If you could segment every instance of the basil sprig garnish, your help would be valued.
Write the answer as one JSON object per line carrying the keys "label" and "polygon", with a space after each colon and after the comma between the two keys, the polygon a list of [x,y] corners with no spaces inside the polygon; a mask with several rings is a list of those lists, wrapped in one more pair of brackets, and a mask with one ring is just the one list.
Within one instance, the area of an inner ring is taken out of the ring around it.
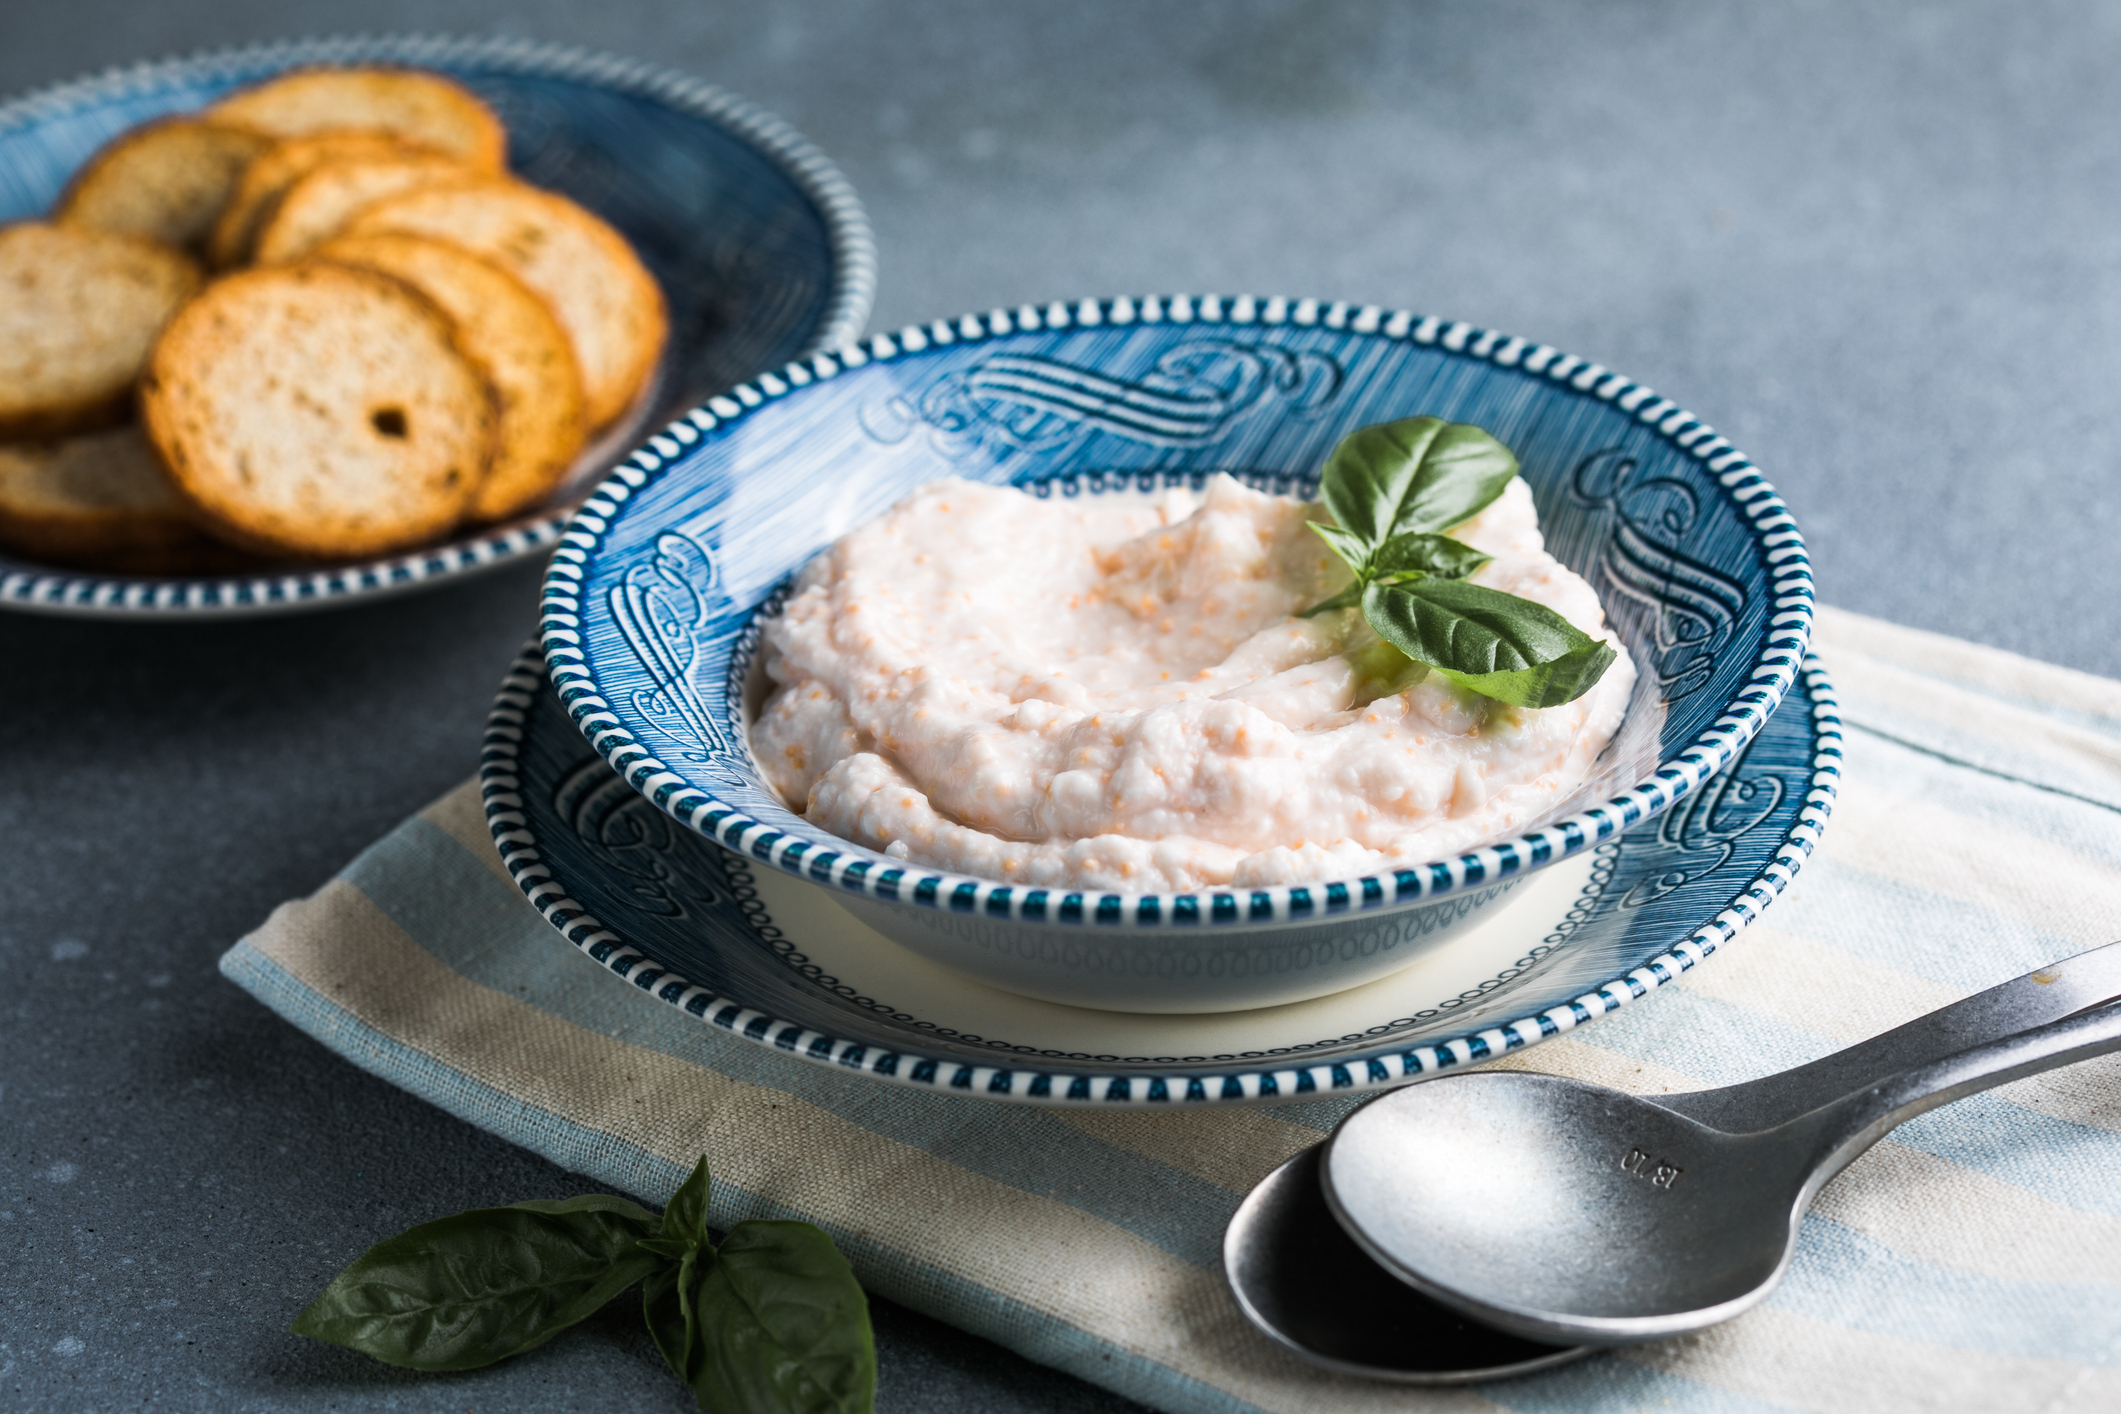
{"label": "basil sprig garnish", "polygon": [[1548,707],[1574,700],[1598,681],[1617,654],[1544,605],[1465,580],[1493,558],[1445,534],[1492,503],[1517,473],[1518,463],[1509,449],[1479,427],[1420,416],[1360,429],[1339,442],[1321,473],[1321,498],[1338,524],[1310,526],[1355,573],[1353,585],[1303,612],[1302,617],[1358,606],[1379,638],[1465,689],[1520,707]]}
{"label": "basil sprig garnish", "polygon": [[805,1222],[754,1220],[736,1224],[717,1248],[707,1226],[710,1173],[703,1157],[660,1217],[625,1199],[601,1195],[475,1210],[416,1226],[375,1246],[340,1273],[292,1325],[293,1332],[354,1349],[396,1366],[426,1371],[466,1371],[536,1348],[644,1278],[642,1313],[661,1353],[709,1414],[866,1414],[873,1404],[876,1370],[866,1299],[847,1262],[823,1231]]}

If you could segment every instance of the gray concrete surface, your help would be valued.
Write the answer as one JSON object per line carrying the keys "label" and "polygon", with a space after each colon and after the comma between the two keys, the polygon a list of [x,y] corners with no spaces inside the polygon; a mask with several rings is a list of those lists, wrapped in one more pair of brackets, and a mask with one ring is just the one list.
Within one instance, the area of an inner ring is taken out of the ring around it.
{"label": "gray concrete surface", "polygon": [[[2091,3],[1939,4],[1074,3],[1065,5],[524,0],[20,0],[0,8],[0,91],[16,91],[119,62],[252,39],[389,28],[511,33],[590,44],[691,69],[780,111],[837,158],[869,204],[883,254],[877,325],[1056,296],[1155,290],[1273,291],[1408,306],[1536,337],[1644,379],[1717,424],[1782,487],[1808,537],[1829,602],[2119,675],[2115,377],[2121,370],[2121,9]],[[0,617],[0,1409],[688,1408],[626,1316],[613,1315],[507,1368],[455,1380],[414,1380],[284,1334],[286,1320],[339,1263],[400,1224],[467,1206],[578,1191],[576,1181],[366,1078],[266,1014],[212,971],[224,944],[468,771],[491,688],[530,622],[534,575],[524,569],[424,598],[281,624],[125,629]],[[1089,1411],[1133,1406],[908,1313],[880,1310],[884,1410]]]}

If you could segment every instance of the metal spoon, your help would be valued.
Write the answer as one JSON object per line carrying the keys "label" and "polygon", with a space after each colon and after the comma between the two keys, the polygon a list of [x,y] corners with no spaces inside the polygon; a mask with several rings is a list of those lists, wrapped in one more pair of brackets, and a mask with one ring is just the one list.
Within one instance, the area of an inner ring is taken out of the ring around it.
{"label": "metal spoon", "polygon": [[1482,1326],[1411,1288],[1369,1258],[1342,1229],[1324,1202],[1317,1175],[1321,1142],[1287,1161],[1253,1188],[1226,1228],[1223,1260],[1232,1291],[1245,1315],[1264,1333],[1305,1358],[1343,1373],[1407,1384],[1440,1385],[1495,1379],[1548,1368],[1591,1353],[1589,1346],[1553,1346]]}
{"label": "metal spoon", "polygon": [[1685,1094],[1638,1097],[1564,1078],[1524,1072],[1472,1072],[1400,1089],[1353,1112],[1327,1142],[1320,1165],[1325,1202],[1363,1251],[1412,1287],[1482,1322],[1536,1341],[1609,1345],[1674,1336],[1730,1319],[1764,1299],[1786,1270],[1805,1208],[1824,1185],[1879,1138],[1907,1119],[1965,1095],[2121,1047],[2121,942],[2043,968],[1810,1064],[1744,1084]]}

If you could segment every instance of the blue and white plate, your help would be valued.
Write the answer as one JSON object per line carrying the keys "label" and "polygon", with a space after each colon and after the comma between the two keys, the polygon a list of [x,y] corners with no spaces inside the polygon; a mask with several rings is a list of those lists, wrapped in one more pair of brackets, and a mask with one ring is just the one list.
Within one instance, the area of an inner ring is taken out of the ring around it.
{"label": "blue and white plate", "polygon": [[79,615],[184,617],[297,611],[411,589],[488,569],[553,545],[582,489],[649,430],[746,379],[856,338],[867,318],[875,281],[874,246],[853,189],[819,151],[774,115],[705,82],[640,62],[521,40],[384,37],[274,44],[134,67],[46,90],[0,107],[0,222],[36,217],[47,210],[73,171],[111,136],[148,118],[201,107],[236,88],[293,67],[324,63],[384,63],[429,67],[461,80],[492,105],[509,129],[511,167],[532,183],[562,192],[605,217],[628,237],[665,290],[672,316],[670,352],[651,393],[622,427],[590,451],[550,507],[432,548],[376,561],[213,578],[132,577],[59,569],[0,552],[0,607]]}
{"label": "blue and white plate", "polygon": [[1839,721],[1827,677],[1811,659],[1778,710],[1730,765],[1656,821],[1528,877],[1518,902],[1399,973],[1343,993],[1279,1007],[1220,1014],[1165,1016],[1082,1010],[992,989],[918,956],[863,925],[823,891],[686,829],[619,777],[584,739],[546,680],[544,661],[533,646],[519,658],[501,688],[489,723],[482,772],[487,814],[503,864],[559,934],[620,977],[706,1024],[798,1057],[897,1084],[1034,1103],[1112,1106],[1237,1102],[1373,1089],[1533,1044],[1643,997],[1717,951],[1771,902],[1808,855],[1833,802],[1841,758]]}

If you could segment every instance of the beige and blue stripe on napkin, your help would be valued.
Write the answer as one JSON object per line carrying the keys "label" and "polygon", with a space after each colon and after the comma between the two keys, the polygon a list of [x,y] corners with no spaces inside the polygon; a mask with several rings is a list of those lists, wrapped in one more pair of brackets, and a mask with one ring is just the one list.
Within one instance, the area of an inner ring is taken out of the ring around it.
{"label": "beige and blue stripe on napkin", "polygon": [[[313,896],[284,905],[221,961],[228,977],[356,1064],[589,1179],[661,1202],[703,1151],[716,1169],[715,1224],[757,1216],[808,1218],[830,1230],[871,1290],[1162,1410],[1443,1410],[1582,1411],[2121,1410],[2121,1054],[2018,1082],[1918,1117],[1857,1162],[1816,1202],[1787,1280],[1763,1308],[1699,1336],[1611,1353],[1541,1375],[1469,1388],[1417,1390],[1328,1376],[1254,1335],[1227,1296],[1218,1265],[1221,1229],[1250,1184],[1328,1130],[1353,1100],[1176,1112],[1039,1110],[888,1086],[785,1057],[706,1026],[620,981],[557,937],[501,870],[471,784],[404,823]],[[2057,958],[2121,937],[2121,684],[1829,610],[1814,642],[1838,688],[1849,728],[1845,780],[1821,847],[1781,901],[1706,964],[1637,1005],[1500,1062],[1647,1092],[1725,1084],[1799,1063]]]}

